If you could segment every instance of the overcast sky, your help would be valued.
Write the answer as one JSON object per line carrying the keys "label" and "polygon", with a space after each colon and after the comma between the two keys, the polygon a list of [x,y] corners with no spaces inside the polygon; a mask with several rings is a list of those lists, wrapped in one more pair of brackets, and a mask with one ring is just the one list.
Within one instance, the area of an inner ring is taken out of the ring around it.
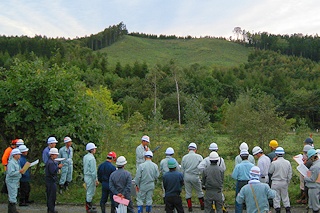
{"label": "overcast sky", "polygon": [[139,32],[148,34],[185,36],[189,35],[198,37],[203,36],[227,37],[234,36],[233,31],[234,27],[239,27],[251,32],[268,32],[274,34],[288,34],[301,33],[309,35],[314,35],[320,32],[320,2],[315,0],[261,0],[0,0],[0,35],[12,36],[21,35],[33,36],[40,35],[54,38],[59,37],[72,38],[95,34],[110,26],[122,22],[126,25],[129,32]]}

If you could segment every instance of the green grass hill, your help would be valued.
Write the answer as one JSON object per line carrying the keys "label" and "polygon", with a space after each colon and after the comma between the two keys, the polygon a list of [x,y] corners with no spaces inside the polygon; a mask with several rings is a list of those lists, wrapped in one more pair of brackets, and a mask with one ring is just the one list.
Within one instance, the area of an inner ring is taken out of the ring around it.
{"label": "green grass hill", "polygon": [[247,61],[247,57],[249,52],[249,49],[239,44],[225,40],[210,38],[184,39],[153,39],[130,36],[126,35],[124,38],[115,43],[99,51],[106,52],[110,65],[113,66],[119,61],[123,67],[127,64],[131,65],[135,63],[136,61],[140,63],[146,62],[149,67],[152,67],[156,64],[163,64],[169,62],[172,58],[179,66],[186,67],[196,63],[202,66],[218,66],[229,67],[236,66]]}

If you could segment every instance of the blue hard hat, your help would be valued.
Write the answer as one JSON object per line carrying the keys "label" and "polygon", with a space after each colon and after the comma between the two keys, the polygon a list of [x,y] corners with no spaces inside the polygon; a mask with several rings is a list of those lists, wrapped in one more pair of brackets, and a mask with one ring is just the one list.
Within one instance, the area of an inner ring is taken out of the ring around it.
{"label": "blue hard hat", "polygon": [[277,149],[276,147],[275,154],[281,155],[285,154],[285,152],[283,148],[282,147],[278,147]]}
{"label": "blue hard hat", "polygon": [[316,150],[314,149],[310,149],[307,153],[307,156],[309,160],[312,156],[313,156],[317,154]]}

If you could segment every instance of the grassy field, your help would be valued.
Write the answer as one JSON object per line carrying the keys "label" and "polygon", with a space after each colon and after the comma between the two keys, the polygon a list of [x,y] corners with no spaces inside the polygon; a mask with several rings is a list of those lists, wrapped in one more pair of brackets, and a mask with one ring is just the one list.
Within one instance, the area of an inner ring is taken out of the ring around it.
{"label": "grassy field", "polygon": [[106,52],[110,65],[113,66],[119,61],[123,67],[127,64],[133,65],[137,61],[141,63],[146,62],[149,67],[153,67],[156,63],[163,64],[167,63],[173,58],[180,67],[187,67],[193,64],[197,63],[203,66],[218,66],[229,67],[236,66],[247,61],[247,57],[249,52],[248,48],[232,42],[223,40],[202,38],[185,40],[179,39],[166,40],[142,38],[130,36],[125,36],[123,39],[106,48],[99,51]]}
{"label": "grassy field", "polygon": [[[235,181],[230,176],[234,166],[234,159],[239,151],[239,144],[233,141],[227,136],[214,136],[213,139],[208,139],[208,144],[198,144],[198,152],[204,157],[210,154],[208,148],[210,143],[214,141],[218,144],[220,156],[224,158],[226,163],[227,168],[225,175],[224,191],[226,198],[226,202],[230,205],[234,205]],[[97,162],[98,165],[103,162],[108,152],[112,150],[116,151],[118,156],[123,155],[127,158],[128,163],[126,169],[130,171],[134,178],[135,172],[135,149],[140,143],[140,134],[138,135],[130,135],[123,140],[112,144],[106,144],[107,148],[98,148],[96,156]],[[296,169],[298,165],[292,158],[293,156],[302,152],[303,144],[303,140],[297,138],[296,134],[290,134],[283,140],[278,142],[285,149],[286,153],[285,158],[290,161],[293,169],[293,177],[289,186],[290,199],[293,205],[300,192],[299,185],[299,174]],[[160,150],[156,153],[155,153],[153,161],[158,164],[165,156],[164,152],[166,148],[170,146],[175,149],[175,153],[174,157],[180,162],[184,154],[187,154],[186,142],[177,134],[173,135],[168,133],[160,137],[151,137],[151,147],[161,146]],[[85,196],[85,192],[81,178],[77,177],[70,187],[69,191],[67,191],[62,195],[57,195],[57,202],[62,203],[74,203],[79,204],[84,203]],[[40,203],[45,203],[45,188],[43,174],[33,178],[32,185],[31,198]],[[154,196],[154,203],[158,204],[162,204],[162,198],[161,181],[158,181]],[[98,203],[101,195],[101,185],[99,185],[93,202]],[[2,194],[0,196],[0,202],[7,202],[7,196]],[[320,141],[320,135],[314,135],[315,145],[317,145],[317,141]],[[196,201],[196,194],[192,200]],[[269,153],[268,148],[264,152]],[[184,190],[181,196],[185,196]],[[305,134],[307,138],[309,134]],[[250,147],[250,152],[253,147]]]}

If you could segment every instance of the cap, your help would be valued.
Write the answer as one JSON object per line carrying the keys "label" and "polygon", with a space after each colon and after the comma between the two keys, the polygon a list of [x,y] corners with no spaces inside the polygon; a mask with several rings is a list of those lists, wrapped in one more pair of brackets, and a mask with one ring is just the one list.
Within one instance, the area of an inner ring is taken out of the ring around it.
{"label": "cap", "polygon": [[171,168],[176,168],[176,164],[177,164],[175,159],[174,158],[170,158],[168,161],[168,168],[171,169],[169,168],[173,169]]}
{"label": "cap", "polygon": [[285,153],[285,152],[283,148],[282,147],[278,147],[277,149],[276,147],[275,154],[280,155],[286,154]]}
{"label": "cap", "polygon": [[278,142],[275,140],[271,140],[269,143],[269,147],[273,148],[277,148],[278,146]]}
{"label": "cap", "polygon": [[86,145],[86,149],[87,151],[97,148],[95,144],[91,142]]}
{"label": "cap", "polygon": [[313,149],[313,147],[311,145],[307,144],[306,144],[303,149],[303,152],[307,152],[311,149]]}
{"label": "cap", "polygon": [[153,156],[153,155],[152,151],[148,151],[144,153],[146,154],[144,156],[154,157]]}
{"label": "cap", "polygon": [[214,151],[218,150],[218,145],[215,143],[211,143],[209,147],[209,150]]}
{"label": "cap", "polygon": [[242,142],[239,147],[240,150],[249,150],[249,148],[246,142]]}
{"label": "cap", "polygon": [[314,143],[312,138],[308,137],[310,138],[306,138],[304,142],[304,143],[309,144],[313,144]]}
{"label": "cap", "polygon": [[21,154],[20,150],[17,148],[16,148],[12,150],[10,154],[11,156],[19,154]]}
{"label": "cap", "polygon": [[166,155],[170,155],[174,154],[174,149],[172,147],[168,147],[165,152]]}
{"label": "cap", "polygon": [[117,156],[115,152],[112,151],[108,153],[107,157],[110,158],[116,158]]}
{"label": "cap", "polygon": [[65,137],[64,139],[64,143],[66,143],[71,141],[73,140],[69,137]]}
{"label": "cap", "polygon": [[141,138],[142,141],[146,141],[146,142],[150,143],[150,139],[149,136],[145,135]]}
{"label": "cap", "polygon": [[315,149],[311,149],[307,152],[307,156],[309,160],[312,156],[317,155],[317,151]]}
{"label": "cap", "polygon": [[188,147],[188,149],[192,150],[197,149],[197,145],[194,143],[190,143]]}
{"label": "cap", "polygon": [[21,145],[20,144],[19,149],[21,153],[23,152],[27,152],[29,150],[25,145]]}
{"label": "cap", "polygon": [[50,137],[47,139],[47,143],[50,144],[54,143],[58,143],[58,142],[55,137]]}
{"label": "cap", "polygon": [[25,142],[21,139],[18,139],[16,143],[17,146],[23,145],[24,143]]}
{"label": "cap", "polygon": [[213,151],[212,151],[209,156],[209,160],[213,160],[212,161],[220,159],[219,158],[219,156],[217,152]]}
{"label": "cap", "polygon": [[244,149],[240,151],[240,156],[248,156],[249,154],[248,150],[247,150]]}
{"label": "cap", "polygon": [[51,148],[49,152],[49,155],[54,154],[58,155],[59,153],[57,148]]}
{"label": "cap", "polygon": [[121,156],[117,158],[116,165],[121,166],[125,165],[126,164],[127,164],[126,158],[123,156]]}
{"label": "cap", "polygon": [[255,155],[261,152],[263,152],[263,151],[259,146],[255,146],[252,150],[252,154]]}

